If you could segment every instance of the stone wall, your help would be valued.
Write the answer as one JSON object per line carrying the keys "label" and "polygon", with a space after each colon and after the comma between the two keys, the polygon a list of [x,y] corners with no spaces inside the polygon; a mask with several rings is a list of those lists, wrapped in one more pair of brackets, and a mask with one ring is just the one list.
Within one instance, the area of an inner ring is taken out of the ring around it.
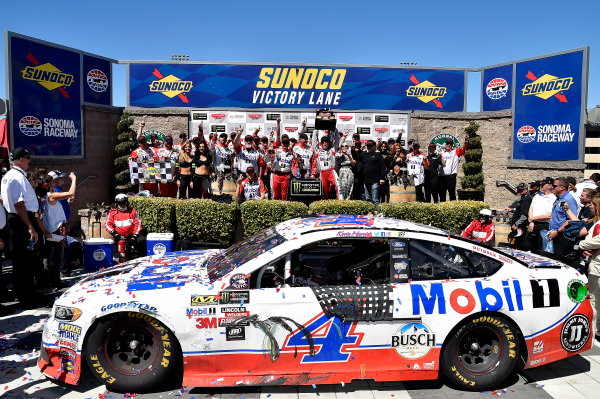
{"label": "stone wall", "polygon": [[[77,184],[84,182],[77,190],[74,200],[71,204],[71,219],[69,223],[69,227],[79,227],[80,223],[79,209],[87,208],[87,203],[112,202],[111,196],[113,183],[113,149],[117,132],[117,125],[123,108],[94,106],[84,106],[84,159],[57,159],[52,161],[44,160],[32,160],[29,171],[33,170],[38,167],[45,167],[49,170],[58,169],[66,173],[73,171],[77,176]],[[65,192],[69,189],[70,180],[67,176],[63,188]]]}
{"label": "stone wall", "polygon": [[[436,134],[447,133],[457,136],[462,144],[464,136],[464,129],[472,120],[480,125],[478,134],[482,136],[483,158],[483,164],[486,188],[485,193],[485,199],[493,208],[498,209],[506,207],[514,201],[515,195],[507,188],[503,186],[498,187],[496,181],[505,180],[514,186],[521,182],[527,183],[544,177],[573,176],[579,181],[583,178],[584,164],[579,164],[522,162],[511,162],[512,117],[510,110],[485,113],[412,113],[410,131],[411,137],[421,141],[422,150],[426,150],[426,145]],[[126,109],[135,120],[134,128],[136,132],[140,121],[145,120],[147,130],[158,130],[164,133],[172,133],[177,144],[180,132],[188,133],[188,109],[149,109],[132,107]],[[460,189],[460,178],[464,174],[460,167],[456,187]]]}

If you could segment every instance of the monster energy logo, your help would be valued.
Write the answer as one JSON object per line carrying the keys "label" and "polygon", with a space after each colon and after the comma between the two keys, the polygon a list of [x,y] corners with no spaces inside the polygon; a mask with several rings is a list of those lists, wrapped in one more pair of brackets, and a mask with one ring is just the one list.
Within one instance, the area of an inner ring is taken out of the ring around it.
{"label": "monster energy logo", "polygon": [[321,195],[321,187],[319,181],[292,180],[292,195]]}
{"label": "monster energy logo", "polygon": [[244,303],[246,304],[250,302],[249,291],[224,291],[220,293],[220,297],[219,304],[239,304]]}

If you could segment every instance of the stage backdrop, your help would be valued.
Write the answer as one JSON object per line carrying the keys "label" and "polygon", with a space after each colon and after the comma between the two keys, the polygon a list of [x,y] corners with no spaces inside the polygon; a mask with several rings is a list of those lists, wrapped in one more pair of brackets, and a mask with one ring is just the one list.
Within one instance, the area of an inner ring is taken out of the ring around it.
{"label": "stage backdrop", "polygon": [[377,67],[279,65],[183,64],[129,64],[129,105],[144,107],[250,108],[304,108],[313,109],[323,107],[352,110],[357,109],[451,111],[464,111],[465,72],[461,70],[385,68]]}
{"label": "stage backdrop", "polygon": [[584,61],[587,67],[587,55],[584,50],[521,62],[516,64],[513,146],[513,158],[528,160],[580,160],[580,137],[585,136],[582,121],[582,108],[585,104],[585,86],[587,77],[583,71]]}

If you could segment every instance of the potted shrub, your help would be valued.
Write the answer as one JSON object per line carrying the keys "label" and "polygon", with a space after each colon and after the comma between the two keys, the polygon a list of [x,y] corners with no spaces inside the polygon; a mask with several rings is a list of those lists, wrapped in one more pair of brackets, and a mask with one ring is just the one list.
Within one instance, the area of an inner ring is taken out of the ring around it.
{"label": "potted shrub", "polygon": [[125,111],[122,115],[117,127],[119,132],[114,150],[115,154],[114,165],[114,170],[115,192],[133,192],[135,187],[131,184],[129,170],[128,160],[132,151],[135,147],[136,132],[131,127],[135,120]]}
{"label": "potted shrub", "polygon": [[480,126],[474,122],[469,122],[469,125],[463,130],[469,135],[468,147],[464,155],[465,161],[462,166],[465,175],[461,179],[461,185],[462,189],[457,190],[458,200],[474,200],[483,201],[485,188],[483,171],[482,170],[482,153],[481,136],[476,134]]}

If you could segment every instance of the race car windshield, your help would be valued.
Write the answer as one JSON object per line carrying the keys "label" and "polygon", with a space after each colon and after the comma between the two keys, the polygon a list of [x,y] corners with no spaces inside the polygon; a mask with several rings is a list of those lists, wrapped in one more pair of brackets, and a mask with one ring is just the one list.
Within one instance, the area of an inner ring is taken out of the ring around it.
{"label": "race car windshield", "polygon": [[286,240],[273,228],[264,230],[244,241],[237,243],[226,250],[216,255],[208,260],[207,265],[208,275],[212,283],[222,277],[234,269],[280,244]]}

